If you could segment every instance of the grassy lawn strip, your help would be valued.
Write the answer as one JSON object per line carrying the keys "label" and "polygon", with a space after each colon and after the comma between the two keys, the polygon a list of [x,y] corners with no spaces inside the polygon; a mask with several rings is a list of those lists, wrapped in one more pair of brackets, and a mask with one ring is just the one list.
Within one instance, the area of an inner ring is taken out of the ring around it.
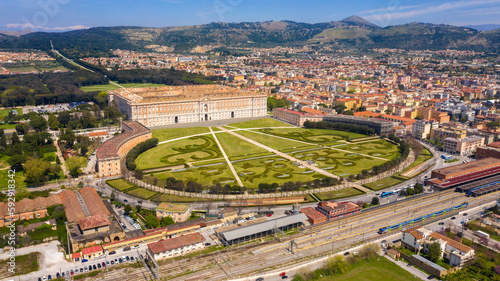
{"label": "grassy lawn strip", "polygon": [[208,127],[194,127],[190,128],[186,128],[166,129],[157,129],[152,131],[153,138],[158,138],[159,142],[178,138],[183,137],[210,132]]}
{"label": "grassy lawn strip", "polygon": [[393,186],[402,182],[404,181],[399,178],[389,177],[382,179],[381,180],[366,184],[362,185],[373,190],[380,190],[388,187]]}
{"label": "grassy lawn strip", "polygon": [[158,194],[158,192],[153,191],[139,187],[126,192],[129,194],[140,198],[142,198],[148,200]]}
{"label": "grassy lawn strip", "polygon": [[293,127],[290,125],[282,122],[275,119],[269,118],[262,118],[264,119],[260,119],[242,122],[229,124],[229,126],[240,128],[250,128],[269,127]]}
{"label": "grassy lawn strip", "polygon": [[318,193],[313,194],[318,197],[321,201],[336,199],[360,195],[365,193],[361,191],[352,187],[348,187],[350,188],[341,189],[336,191],[333,191]]}
{"label": "grassy lawn strip", "polygon": [[259,154],[261,155],[267,153],[268,151],[264,149],[239,138],[228,133],[224,132],[225,133],[219,133],[216,135],[219,141],[227,156],[233,161],[232,157],[240,157],[242,156],[251,157],[254,155]]}
{"label": "grassy lawn strip", "polygon": [[115,180],[110,180],[106,181],[108,185],[109,185],[118,190],[122,191],[128,189],[132,187],[137,187],[124,179],[113,179]]}
{"label": "grassy lawn strip", "polygon": [[39,266],[38,261],[40,255],[39,251],[25,255],[20,255],[15,257],[15,265],[14,274],[8,271],[9,265],[7,264],[8,260],[0,260],[0,264],[2,264],[0,271],[0,276],[5,277],[15,276],[20,275],[24,275],[39,270]]}
{"label": "grassy lawn strip", "polygon": [[323,281],[331,281],[335,280],[350,281],[368,280],[373,281],[387,281],[416,280],[412,274],[395,264],[383,257],[379,257],[379,258],[367,260],[362,260],[354,265],[350,265],[346,273],[333,276],[324,277],[316,280]]}
{"label": "grassy lawn strip", "polygon": [[[111,84],[100,85],[86,86],[80,87],[81,90],[86,92],[95,91],[106,91],[119,89],[120,87],[110,83]],[[142,83],[125,83],[123,84],[119,84],[120,85],[126,88],[133,88],[152,87],[159,87],[168,86],[163,84]],[[118,84],[118,83],[115,80],[114,82]]]}
{"label": "grassy lawn strip", "polygon": [[311,147],[311,145],[292,140],[288,140],[280,138],[274,138],[276,137],[261,134],[251,131],[237,131],[237,133],[248,138],[267,146],[277,150],[282,151],[288,149],[299,149],[305,147]]}

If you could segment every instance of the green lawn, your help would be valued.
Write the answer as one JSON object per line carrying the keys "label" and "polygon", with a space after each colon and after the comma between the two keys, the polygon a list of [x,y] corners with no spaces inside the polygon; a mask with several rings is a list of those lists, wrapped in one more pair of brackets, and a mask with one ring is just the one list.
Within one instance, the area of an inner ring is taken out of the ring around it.
{"label": "green lawn", "polygon": [[149,199],[158,194],[158,192],[153,191],[146,189],[138,187],[136,188],[126,192],[129,194],[140,198],[147,199]]}
{"label": "green lawn", "polygon": [[167,194],[163,193],[159,193],[148,200],[150,200],[156,202],[186,202],[188,203],[193,202],[197,202],[211,200],[209,199],[198,198],[190,197],[185,197]]}
{"label": "green lawn", "polygon": [[217,133],[216,135],[219,141],[227,156],[232,160],[233,157],[239,157],[243,156],[248,157],[252,157],[257,154],[267,153],[268,151],[262,148],[248,142],[233,135],[229,133],[224,132],[222,133]]}
{"label": "green lawn", "polygon": [[[6,189],[8,188],[7,184],[11,177],[9,177],[9,172],[8,174],[9,169],[3,169],[1,170],[0,171],[0,182],[2,182],[3,183],[0,188],[1,190]],[[22,171],[16,171],[14,177],[14,178],[16,182],[16,187],[25,187],[27,186],[24,175]]]}
{"label": "green lawn", "polygon": [[237,133],[248,138],[260,143],[277,150],[282,151],[289,149],[297,149],[316,147],[318,147],[306,144],[297,141],[278,138],[272,136],[260,134],[252,131],[237,131]]}
{"label": "green lawn", "polygon": [[22,115],[22,108],[3,108],[5,109],[0,109],[0,116],[8,116],[9,112],[14,110],[17,111],[18,115]]}
{"label": "green lawn", "polygon": [[5,129],[3,130],[10,129],[15,129],[15,128],[17,125],[17,123],[13,124],[3,123],[1,124],[0,125],[0,129]]}
{"label": "green lawn", "polygon": [[304,168],[299,168],[295,166],[288,160],[278,157],[269,157],[265,158],[239,162],[233,163],[235,169],[243,183],[248,188],[257,188],[259,183],[273,183],[275,182],[281,185],[286,182],[293,181],[300,181],[305,182],[313,180],[317,178],[323,178],[325,176]]}
{"label": "green lawn", "polygon": [[348,187],[350,188],[347,188],[335,191],[317,193],[313,194],[318,197],[321,201],[328,200],[343,198],[364,194],[364,192],[360,191],[359,190],[352,187]]}
{"label": "green lawn", "polygon": [[396,177],[391,176],[391,177],[384,178],[378,181],[373,182],[366,184],[362,185],[373,190],[380,190],[388,187],[393,186],[400,183],[404,181],[402,178]]}
{"label": "green lawn", "polygon": [[6,69],[12,72],[27,72],[38,71],[35,67],[31,66],[27,66],[15,67],[4,66]]}
{"label": "green lawn", "polygon": [[272,118],[262,118],[264,119],[260,119],[242,122],[229,124],[228,126],[240,128],[251,128],[272,127],[293,127],[290,125],[282,122]]}
{"label": "green lawn", "polygon": [[265,133],[306,142],[327,145],[338,143],[339,141],[351,139],[363,138],[368,137],[365,135],[349,132],[335,130],[323,129],[319,129],[285,128],[274,129],[270,128],[264,129],[259,129],[259,131]]}
{"label": "green lawn", "polygon": [[178,141],[170,142],[162,144],[139,155],[135,162],[139,169],[147,169],[170,166],[180,165],[193,162],[223,157],[215,141],[211,135],[205,135],[203,136],[198,136],[192,137]]}
{"label": "green lawn", "polygon": [[370,170],[373,166],[382,164],[387,161],[364,156],[354,153],[334,150],[325,148],[326,149],[315,150],[293,153],[290,155],[302,161],[310,160],[315,161],[320,168],[339,176],[343,176],[356,175],[365,169]]}
{"label": "green lawn", "polygon": [[113,180],[109,180],[105,182],[114,188],[121,191],[131,188],[135,186],[124,179],[115,179]]}
{"label": "green lawn", "polygon": [[191,128],[187,128],[165,129],[157,129],[152,131],[152,137],[154,138],[158,138],[159,142],[188,136],[210,132],[208,127],[195,127]]}
{"label": "green lawn", "polygon": [[[87,86],[80,87],[80,89],[86,92],[93,91],[104,91],[115,90],[121,87],[119,87],[113,84],[107,84],[103,85],[99,85]],[[120,84],[118,85],[120,85],[126,88],[134,88],[153,87],[161,87],[168,86],[163,84],[143,83],[123,83],[125,84]],[[115,83],[119,84],[117,83],[115,80]]]}
{"label": "green lawn", "polygon": [[331,277],[324,277],[316,280],[323,281],[333,281],[337,280],[348,281],[388,281],[415,280],[419,280],[410,273],[402,268],[383,257],[379,257],[379,258],[366,261],[361,261],[353,266],[350,266],[347,272],[343,274],[339,274]]}
{"label": "green lawn", "polygon": [[218,183],[225,184],[235,184],[237,183],[231,171],[226,163],[214,165],[204,167],[200,167],[176,171],[172,171],[156,173],[154,175],[162,181],[169,177],[173,177],[177,179],[180,179],[186,182],[189,181],[194,181],[200,183],[204,185],[210,185]]}
{"label": "green lawn", "polygon": [[351,151],[356,153],[360,153],[372,156],[388,159],[393,159],[398,158],[400,154],[398,146],[384,140],[376,140],[367,142],[351,144],[337,147],[339,149]]}

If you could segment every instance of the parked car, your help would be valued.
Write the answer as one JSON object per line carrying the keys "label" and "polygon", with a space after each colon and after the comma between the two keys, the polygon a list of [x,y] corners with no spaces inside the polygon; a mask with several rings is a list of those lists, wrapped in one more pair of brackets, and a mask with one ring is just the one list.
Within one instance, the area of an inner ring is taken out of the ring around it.
{"label": "parked car", "polygon": [[73,274],[74,276],[74,271],[72,269],[70,272],[71,277]]}
{"label": "parked car", "polygon": [[451,220],[455,220],[457,218],[455,217],[451,217]]}
{"label": "parked car", "polygon": [[122,263],[123,262],[122,258],[120,258],[118,259],[119,263]]}
{"label": "parked car", "polygon": [[210,246],[212,244],[210,243],[205,243],[205,246]]}
{"label": "parked car", "polygon": [[345,252],[344,255],[345,256],[349,255],[350,253],[349,252]]}
{"label": "parked car", "polygon": [[56,278],[60,278],[61,276],[59,272],[56,273]]}
{"label": "parked car", "polygon": [[444,222],[440,222],[437,224],[441,225],[444,225]]}
{"label": "parked car", "polygon": [[115,262],[113,261],[111,261],[111,265],[114,265]]}
{"label": "parked car", "polygon": [[106,265],[109,266],[110,265],[110,261],[106,261]]}
{"label": "parked car", "polygon": [[289,277],[286,275],[282,276],[281,275],[281,279],[287,279]]}
{"label": "parked car", "polygon": [[83,272],[83,268],[80,268],[79,272],[82,273]]}
{"label": "parked car", "polygon": [[116,254],[116,251],[112,251],[108,253],[108,255],[112,255]]}
{"label": "parked car", "polygon": [[51,275],[49,275],[47,276],[48,280],[52,280],[52,279]]}
{"label": "parked car", "polygon": [[105,267],[106,265],[106,263],[104,262],[102,262],[102,267]]}
{"label": "parked car", "polygon": [[97,268],[101,268],[101,264],[99,262],[97,265]]}
{"label": "parked car", "polygon": [[131,256],[130,260],[131,258],[131,262],[134,262],[135,260],[133,256]]}
{"label": "parked car", "polygon": [[264,281],[264,278],[260,277],[261,278],[257,278],[256,281]]}
{"label": "parked car", "polygon": [[271,217],[273,215],[269,213],[270,214],[265,215],[268,217]]}
{"label": "parked car", "polygon": [[88,271],[88,267],[86,265],[84,268],[85,273],[86,272]]}
{"label": "parked car", "polygon": [[94,271],[95,270],[97,269],[97,268],[95,264],[93,266]]}

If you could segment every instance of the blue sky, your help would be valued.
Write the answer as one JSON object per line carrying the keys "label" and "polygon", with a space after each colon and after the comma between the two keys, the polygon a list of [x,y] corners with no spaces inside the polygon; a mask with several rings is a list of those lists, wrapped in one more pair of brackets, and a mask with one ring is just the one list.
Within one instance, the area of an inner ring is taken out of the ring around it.
{"label": "blue sky", "polygon": [[50,31],[58,31],[100,26],[141,26],[158,27],[203,24],[213,22],[231,22],[281,20],[288,20],[312,23],[343,19],[352,15],[358,15],[380,26],[385,26],[418,21],[438,24],[442,23],[455,25],[500,24],[500,0],[440,0],[436,1],[396,0],[354,0],[348,1],[328,0],[169,0],[0,0],[0,30],[17,30],[25,28]]}

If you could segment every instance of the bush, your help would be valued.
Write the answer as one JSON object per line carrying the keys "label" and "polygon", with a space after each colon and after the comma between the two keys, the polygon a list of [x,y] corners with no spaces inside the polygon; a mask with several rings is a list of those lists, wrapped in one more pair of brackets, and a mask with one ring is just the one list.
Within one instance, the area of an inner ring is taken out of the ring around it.
{"label": "bush", "polygon": [[134,162],[139,155],[140,154],[152,148],[157,146],[158,142],[158,138],[151,138],[137,145],[128,152],[126,156],[126,167],[131,171],[135,170],[136,169],[136,165]]}

